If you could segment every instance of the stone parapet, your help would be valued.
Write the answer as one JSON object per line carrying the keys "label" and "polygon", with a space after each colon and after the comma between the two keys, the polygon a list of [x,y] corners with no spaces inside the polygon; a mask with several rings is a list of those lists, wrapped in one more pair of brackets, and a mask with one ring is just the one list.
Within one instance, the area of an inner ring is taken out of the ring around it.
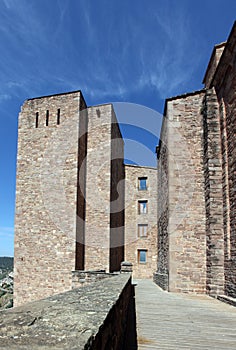
{"label": "stone parapet", "polygon": [[129,316],[128,314],[133,297],[133,289],[130,276],[126,274],[121,275],[95,283],[91,283],[90,285],[53,296],[43,300],[30,303],[0,313],[0,348],[3,350],[9,349],[14,350],[42,349],[47,350],[58,349],[77,349],[95,349],[99,350],[108,349],[126,349],[125,341],[126,342],[129,324]]}
{"label": "stone parapet", "polygon": [[115,273],[108,273],[104,270],[98,270],[96,271],[72,271],[72,289],[81,287],[91,283],[101,281],[102,279],[117,276],[117,274]]}

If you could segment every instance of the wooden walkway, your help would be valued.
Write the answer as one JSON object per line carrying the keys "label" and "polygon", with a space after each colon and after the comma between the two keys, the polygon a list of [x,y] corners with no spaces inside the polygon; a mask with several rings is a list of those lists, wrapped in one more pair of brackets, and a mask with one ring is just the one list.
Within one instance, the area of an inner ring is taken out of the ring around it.
{"label": "wooden walkway", "polygon": [[214,349],[221,350],[236,349],[236,307],[225,304],[208,296],[198,296],[186,294],[179,294],[164,292],[150,280],[137,280],[133,282],[138,285],[135,288],[138,345],[138,350],[151,350],[155,349],[182,350],[182,349],[195,350],[204,349],[209,350]]}

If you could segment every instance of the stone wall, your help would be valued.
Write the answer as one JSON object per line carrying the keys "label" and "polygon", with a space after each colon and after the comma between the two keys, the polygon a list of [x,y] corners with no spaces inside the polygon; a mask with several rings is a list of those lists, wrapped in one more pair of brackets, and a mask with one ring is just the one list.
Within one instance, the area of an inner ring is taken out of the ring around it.
{"label": "stone wall", "polygon": [[203,141],[201,109],[204,92],[200,91],[192,94],[168,101],[167,113],[168,125],[168,153],[169,157],[168,161],[169,175],[169,220],[168,224],[169,248],[169,290],[176,292],[189,292],[202,293],[206,291],[206,265],[205,206],[203,164],[203,152],[202,145]]}
{"label": "stone wall", "polygon": [[235,190],[236,186],[236,102],[235,92],[236,88],[236,24],[234,24],[214,76],[211,82],[211,87],[214,87],[218,101],[219,106],[220,120],[221,143],[222,149],[222,176],[223,198],[224,239],[225,281],[225,293],[232,297],[236,297],[236,211],[236,194]]}
{"label": "stone wall", "polygon": [[[85,270],[104,269],[108,271],[120,270],[120,264],[123,259],[123,228],[124,224],[123,219],[122,207],[124,199],[124,191],[122,187],[118,196],[117,192],[119,183],[123,186],[122,182],[123,174],[123,142],[112,106],[112,104],[97,106],[88,108],[88,141],[87,164],[86,189],[86,217],[85,240]],[[117,232],[117,243],[114,236]]]}
{"label": "stone wall", "polygon": [[131,319],[130,314],[135,312],[133,301],[134,294],[130,276],[126,274],[121,275],[94,283],[84,287],[53,296],[49,298],[31,303],[6,311],[0,312],[0,347],[2,350],[9,349],[13,350],[24,349],[64,349],[72,349],[103,350],[112,349],[117,350],[124,349],[130,349],[127,344],[132,336],[130,332],[130,319],[133,323],[135,318]]}
{"label": "stone wall", "polygon": [[87,285],[94,282],[97,282],[105,278],[108,278],[116,276],[118,274],[112,273],[108,273],[104,271],[106,270],[88,271],[84,271],[86,270],[81,271],[75,270],[76,271],[72,271],[72,289],[73,289],[86,286]]}
{"label": "stone wall", "polygon": [[212,80],[214,76],[221,57],[223,52],[226,45],[226,43],[220,43],[222,44],[215,45],[209,63],[204,77],[203,82],[204,83],[206,88],[208,88],[211,86]]}
{"label": "stone wall", "polygon": [[[171,98],[166,101],[165,114],[168,119],[164,120],[162,137],[166,138],[167,152],[160,141],[159,179],[159,239],[158,270],[154,277],[158,284],[166,289],[166,282],[169,278],[168,288],[172,291],[205,292],[215,296],[224,293],[228,296],[236,298],[236,189],[236,100],[235,96],[236,84],[236,22],[233,27],[227,42],[215,46],[204,79],[205,89],[201,91]],[[161,194],[162,188],[165,192],[168,182],[168,202],[160,214],[165,200]],[[163,168],[167,169],[167,182],[163,176]],[[168,273],[164,274],[167,266]]]}
{"label": "stone wall", "polygon": [[124,260],[124,223],[125,201],[125,180],[124,157],[124,143],[115,114],[114,110],[112,109],[111,139],[111,187],[110,220],[110,272],[119,271],[121,262]]}
{"label": "stone wall", "polygon": [[88,109],[80,91],[31,99],[24,103],[19,120],[15,234],[15,306],[30,300],[36,300],[71,288],[71,271],[76,270],[104,269],[108,271],[120,271],[120,264],[124,259],[124,144],[112,105],[96,106]]}
{"label": "stone wall", "polygon": [[[157,259],[157,169],[148,167],[132,165],[125,165],[125,179],[126,183],[125,198],[125,260],[133,264],[133,278],[151,278],[156,269]],[[147,214],[139,214],[138,203],[139,200],[147,200]],[[138,232],[138,224],[147,224],[148,226],[147,235],[143,237],[139,237]],[[138,180],[143,177],[147,177],[147,190],[140,190]],[[147,260],[145,264],[139,261],[139,253],[141,249],[146,251]]]}
{"label": "stone wall", "polygon": [[219,111],[217,98],[214,89],[208,89],[205,96],[202,110],[204,119],[203,123],[204,137],[204,165],[205,187],[206,222],[206,269],[206,280],[207,292],[212,295],[223,294],[224,292],[224,242],[223,219],[222,177],[221,141]]}
{"label": "stone wall", "polygon": [[[161,286],[167,289],[166,282],[168,279],[168,290],[174,292],[189,292],[202,293],[206,291],[206,259],[205,252],[206,248],[205,235],[205,208],[203,162],[203,152],[202,145],[203,141],[201,108],[204,92],[200,91],[195,93],[185,95],[167,100],[166,106],[165,125],[163,129],[162,136],[158,166],[159,176],[158,175],[159,183],[158,187],[162,193],[158,199],[159,227],[159,244],[163,249],[160,248],[159,253],[158,260],[161,259],[158,265],[158,271],[154,278]],[[167,199],[165,196],[166,191]]]}
{"label": "stone wall", "polygon": [[168,290],[169,253],[168,225],[169,198],[168,175],[168,148],[167,144],[168,140],[167,127],[167,119],[164,115],[162,126],[159,145],[157,149],[158,167],[158,173],[157,190],[158,194],[157,199],[157,210],[158,214],[157,218],[158,232],[158,253],[157,270],[154,275],[154,282],[158,284],[163,290]]}
{"label": "stone wall", "polygon": [[[15,230],[15,242],[14,301],[15,305],[34,300],[67,290],[71,288],[71,271],[75,269],[77,192],[78,162],[79,149],[78,144],[80,129],[86,130],[86,117],[80,119],[80,110],[86,106],[80,91],[76,92],[32,99],[25,101],[19,117],[17,169]],[[80,178],[83,187],[84,178]]]}

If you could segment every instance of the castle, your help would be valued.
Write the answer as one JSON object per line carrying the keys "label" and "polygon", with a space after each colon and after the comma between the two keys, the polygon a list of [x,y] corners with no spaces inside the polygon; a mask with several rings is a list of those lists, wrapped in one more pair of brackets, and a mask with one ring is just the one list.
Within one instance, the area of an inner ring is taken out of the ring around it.
{"label": "castle", "polygon": [[[124,166],[124,144],[112,104],[87,107],[81,91],[30,99],[25,102],[19,116],[15,232],[15,254],[14,305],[17,305],[71,289],[73,271],[104,270],[108,272],[120,271],[121,262],[125,260],[125,244],[130,247],[126,251],[128,258],[134,266],[134,277],[147,274],[151,277],[155,270],[157,257],[156,188],[156,169],[136,166],[132,167]],[[127,190],[125,198],[125,173],[130,177],[133,190],[129,199]],[[130,213],[125,215],[125,205]],[[133,191],[137,192],[136,198],[133,198]]]}
{"label": "castle", "polygon": [[158,152],[159,161],[158,168],[158,267],[154,279],[162,288],[175,292],[186,292],[207,293],[214,296],[224,294],[236,298],[236,123],[236,21],[226,42],[215,46],[210,59],[203,82],[205,86],[202,90],[171,98],[166,100],[164,116]]}
{"label": "castle", "polygon": [[[119,271],[121,262],[126,259],[132,263],[135,277],[151,277],[154,272],[154,281],[167,291],[182,292],[208,293],[212,295],[225,294],[236,297],[236,191],[236,149],[235,145],[236,121],[236,73],[236,24],[234,24],[227,42],[215,46],[204,79],[205,89],[167,99],[159,145],[157,149],[158,171],[154,168],[124,165],[124,143],[112,104],[87,107],[81,91],[53,95],[30,99],[25,102],[19,115],[15,230],[15,305],[45,297],[72,288],[72,271],[104,270],[111,272]],[[134,184],[132,196],[126,189],[126,180]]]}

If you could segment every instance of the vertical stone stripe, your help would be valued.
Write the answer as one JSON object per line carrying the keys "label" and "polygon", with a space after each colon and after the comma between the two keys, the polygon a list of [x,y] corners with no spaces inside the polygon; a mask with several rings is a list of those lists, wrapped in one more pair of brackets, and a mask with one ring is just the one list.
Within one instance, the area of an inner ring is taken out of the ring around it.
{"label": "vertical stone stripe", "polygon": [[215,295],[224,293],[224,243],[223,220],[223,207],[222,184],[222,160],[221,145],[220,124],[218,103],[214,88],[206,90],[204,102],[203,114],[204,120],[204,158],[205,180],[206,221],[206,237],[207,249],[206,253],[207,259],[207,293]]}

